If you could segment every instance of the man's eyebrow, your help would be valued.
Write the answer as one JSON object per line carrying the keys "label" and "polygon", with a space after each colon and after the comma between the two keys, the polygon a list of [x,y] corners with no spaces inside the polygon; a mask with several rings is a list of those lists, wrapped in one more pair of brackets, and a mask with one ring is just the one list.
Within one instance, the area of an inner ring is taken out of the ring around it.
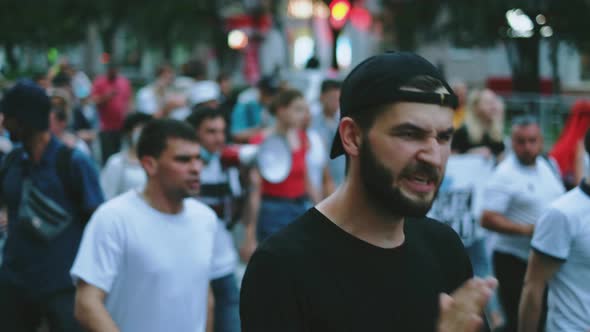
{"label": "man's eyebrow", "polygon": [[391,128],[391,132],[396,132],[411,131],[415,132],[426,133],[431,132],[428,130],[411,123],[402,123]]}
{"label": "man's eyebrow", "polygon": [[[430,130],[426,129],[414,124],[410,123],[402,123],[391,128],[391,132],[396,133],[407,131],[410,131],[423,134],[427,134],[431,132]],[[452,126],[447,129],[437,133],[437,136],[451,135],[454,134],[455,130]]]}

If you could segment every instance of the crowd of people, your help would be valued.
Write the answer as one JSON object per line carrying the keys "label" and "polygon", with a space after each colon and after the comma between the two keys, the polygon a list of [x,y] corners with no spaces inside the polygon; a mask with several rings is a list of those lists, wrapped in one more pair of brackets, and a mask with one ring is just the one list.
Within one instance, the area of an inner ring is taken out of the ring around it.
{"label": "crowd of people", "polygon": [[[590,226],[586,212],[590,185],[583,177],[590,175],[590,101],[576,102],[561,136],[549,154],[543,153],[543,135],[538,119],[530,115],[512,116],[508,129],[503,99],[491,90],[470,88],[460,81],[447,82],[437,67],[413,53],[393,52],[370,57],[353,69],[343,81],[327,78],[321,83],[318,100],[311,100],[280,77],[267,76],[239,94],[234,91],[231,76],[225,73],[210,81],[205,64],[193,59],[177,69],[166,63],[155,69],[154,80],[136,91],[114,63],[92,80],[69,64],[16,81],[0,98],[0,171],[0,329],[8,331],[216,331],[523,331],[590,331]],[[279,157],[286,154],[288,167],[283,177],[269,177],[266,172]],[[280,140],[283,151],[274,151],[261,162],[256,162],[266,142]],[[238,265],[248,264],[242,281]],[[249,148],[254,158],[239,158]]]}

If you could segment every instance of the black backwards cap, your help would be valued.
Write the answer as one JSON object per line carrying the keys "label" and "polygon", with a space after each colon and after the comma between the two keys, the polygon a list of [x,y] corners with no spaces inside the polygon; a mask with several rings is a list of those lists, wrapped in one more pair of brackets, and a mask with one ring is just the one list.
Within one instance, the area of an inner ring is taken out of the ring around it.
{"label": "black backwards cap", "polygon": [[49,127],[49,115],[51,107],[51,100],[43,89],[30,79],[21,79],[5,93],[0,103],[0,111],[6,116],[14,117],[19,121],[21,125],[25,125],[37,130],[47,130]]}
{"label": "black backwards cap", "polygon": [[[340,106],[341,117],[351,117],[367,110],[378,106],[402,101],[440,105],[456,109],[458,105],[458,99],[438,69],[425,59],[413,53],[405,52],[388,52],[383,54],[369,57],[354,68],[347,76],[341,85]],[[417,76],[428,76],[440,80],[450,94],[401,90],[399,89]],[[344,153],[340,136],[337,130],[332,146],[330,156],[333,159]]]}

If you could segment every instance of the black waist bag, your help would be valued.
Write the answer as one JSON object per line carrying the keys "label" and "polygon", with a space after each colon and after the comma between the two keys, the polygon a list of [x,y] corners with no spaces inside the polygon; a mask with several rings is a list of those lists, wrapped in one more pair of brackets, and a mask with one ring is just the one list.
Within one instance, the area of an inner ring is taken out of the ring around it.
{"label": "black waist bag", "polygon": [[24,228],[30,233],[44,241],[51,241],[64,231],[72,222],[73,218],[68,212],[50,198],[44,194],[33,185],[30,179],[25,179],[23,182],[22,194],[18,212],[19,225]]}

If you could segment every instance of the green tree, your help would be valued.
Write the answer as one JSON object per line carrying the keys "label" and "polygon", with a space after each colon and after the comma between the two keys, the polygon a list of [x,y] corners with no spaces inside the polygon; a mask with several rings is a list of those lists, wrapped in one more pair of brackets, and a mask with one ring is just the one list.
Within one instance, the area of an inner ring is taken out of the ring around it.
{"label": "green tree", "polygon": [[[555,81],[555,88],[559,90],[559,81],[557,75],[557,53],[560,40],[571,43],[580,49],[588,48],[587,32],[590,28],[590,4],[584,0],[570,0],[566,1],[552,0],[497,0],[493,1],[479,0],[456,0],[446,2],[449,15],[448,20],[441,31],[442,35],[447,34],[455,44],[463,47],[482,46],[492,46],[500,42],[504,43],[512,72],[514,90],[524,92],[538,92],[540,87],[539,56],[540,44],[542,39],[541,28],[549,26],[552,30],[552,36],[547,38],[551,47],[551,59]],[[506,17],[506,12],[512,9],[520,9],[533,21],[533,28],[532,35],[527,38],[513,38]],[[543,24],[543,20],[536,21],[537,15],[543,15],[547,21]]]}

